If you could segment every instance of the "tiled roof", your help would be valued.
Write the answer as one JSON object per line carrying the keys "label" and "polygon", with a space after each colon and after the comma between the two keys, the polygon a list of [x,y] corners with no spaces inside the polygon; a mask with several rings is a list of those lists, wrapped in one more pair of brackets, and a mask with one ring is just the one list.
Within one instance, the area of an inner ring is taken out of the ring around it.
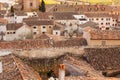
{"label": "tiled roof", "polygon": [[9,23],[9,25],[8,23],[6,27],[7,29],[8,30],[16,30],[22,26],[24,24],[20,23]]}
{"label": "tiled roof", "polygon": [[91,40],[120,40],[120,30],[92,30],[91,32],[90,30]]}
{"label": "tiled roof", "polygon": [[22,11],[18,11],[14,13],[18,16],[27,16],[27,13],[26,13]]}
{"label": "tiled roof", "polygon": [[39,19],[50,19],[50,17],[48,16],[52,15],[52,13],[44,12],[45,13],[41,12],[36,13],[38,14]]}
{"label": "tiled roof", "polygon": [[86,13],[84,14],[88,17],[113,17],[107,13]]}
{"label": "tiled roof", "polygon": [[2,61],[2,66],[3,70],[1,74],[0,72],[0,80],[41,80],[41,79],[38,73],[37,73],[30,67],[25,64],[18,58],[11,54],[10,55],[2,56],[0,58],[1,63]]}
{"label": "tiled roof", "polygon": [[24,17],[23,22],[28,21],[34,21],[39,20],[39,17],[28,17],[30,18],[25,18]]}
{"label": "tiled roof", "polygon": [[87,27],[98,28],[99,28],[97,23],[90,21],[89,21],[85,23],[80,25],[79,26],[83,28]]}
{"label": "tiled roof", "polygon": [[54,15],[54,19],[57,20],[75,20],[74,16],[72,16],[79,13],[71,12],[57,12],[52,15]]}
{"label": "tiled roof", "polygon": [[26,24],[30,26],[35,25],[53,25],[55,23],[51,20],[36,20],[32,21],[24,21]]}
{"label": "tiled roof", "polygon": [[53,25],[53,30],[64,30],[66,26],[59,23],[55,23],[54,27]]}

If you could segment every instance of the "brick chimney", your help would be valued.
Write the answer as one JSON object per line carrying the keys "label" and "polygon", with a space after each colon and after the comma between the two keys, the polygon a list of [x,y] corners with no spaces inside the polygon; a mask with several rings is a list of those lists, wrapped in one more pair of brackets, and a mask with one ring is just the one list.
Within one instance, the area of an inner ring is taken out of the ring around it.
{"label": "brick chimney", "polygon": [[64,64],[60,64],[59,67],[59,80],[65,80],[65,65]]}

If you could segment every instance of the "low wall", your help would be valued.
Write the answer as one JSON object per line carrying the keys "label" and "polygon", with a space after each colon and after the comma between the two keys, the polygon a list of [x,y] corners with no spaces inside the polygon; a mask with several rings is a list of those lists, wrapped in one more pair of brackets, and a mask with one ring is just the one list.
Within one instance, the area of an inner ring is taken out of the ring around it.
{"label": "low wall", "polygon": [[84,54],[86,61],[87,59],[87,62],[91,64],[96,70],[113,70],[120,69],[120,47],[107,48],[103,47],[105,48],[85,48],[85,56]]}

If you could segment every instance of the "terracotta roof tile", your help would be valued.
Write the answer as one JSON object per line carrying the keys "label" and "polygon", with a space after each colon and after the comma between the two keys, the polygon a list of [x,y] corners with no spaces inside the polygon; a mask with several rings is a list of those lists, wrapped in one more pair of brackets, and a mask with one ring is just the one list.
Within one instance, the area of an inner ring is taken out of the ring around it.
{"label": "terracotta roof tile", "polygon": [[20,23],[9,23],[11,24],[7,24],[6,28],[8,29],[6,30],[16,30],[22,26],[24,24]]}
{"label": "terracotta roof tile", "polygon": [[55,23],[51,20],[36,20],[32,21],[24,21],[26,24],[30,26],[35,25],[53,25]]}
{"label": "terracotta roof tile", "polygon": [[0,80],[40,80],[42,79],[38,76],[40,75],[36,73],[32,68],[28,66],[24,63],[18,58],[11,54],[5,56],[1,56],[0,59],[1,63],[2,61],[3,71],[0,75]]}
{"label": "terracotta roof tile", "polygon": [[92,30],[91,32],[90,30],[91,39],[94,40],[120,40],[120,30]]}
{"label": "terracotta roof tile", "polygon": [[57,20],[75,20],[74,16],[72,16],[79,13],[71,12],[57,12],[52,15],[54,15],[54,19]]}

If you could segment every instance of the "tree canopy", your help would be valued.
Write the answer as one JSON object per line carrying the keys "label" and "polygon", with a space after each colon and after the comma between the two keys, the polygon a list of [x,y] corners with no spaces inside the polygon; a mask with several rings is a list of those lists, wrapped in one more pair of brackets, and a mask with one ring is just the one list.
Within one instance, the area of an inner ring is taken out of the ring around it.
{"label": "tree canopy", "polygon": [[44,0],[42,0],[40,7],[39,5],[39,9],[41,12],[45,12],[46,11],[45,4]]}

